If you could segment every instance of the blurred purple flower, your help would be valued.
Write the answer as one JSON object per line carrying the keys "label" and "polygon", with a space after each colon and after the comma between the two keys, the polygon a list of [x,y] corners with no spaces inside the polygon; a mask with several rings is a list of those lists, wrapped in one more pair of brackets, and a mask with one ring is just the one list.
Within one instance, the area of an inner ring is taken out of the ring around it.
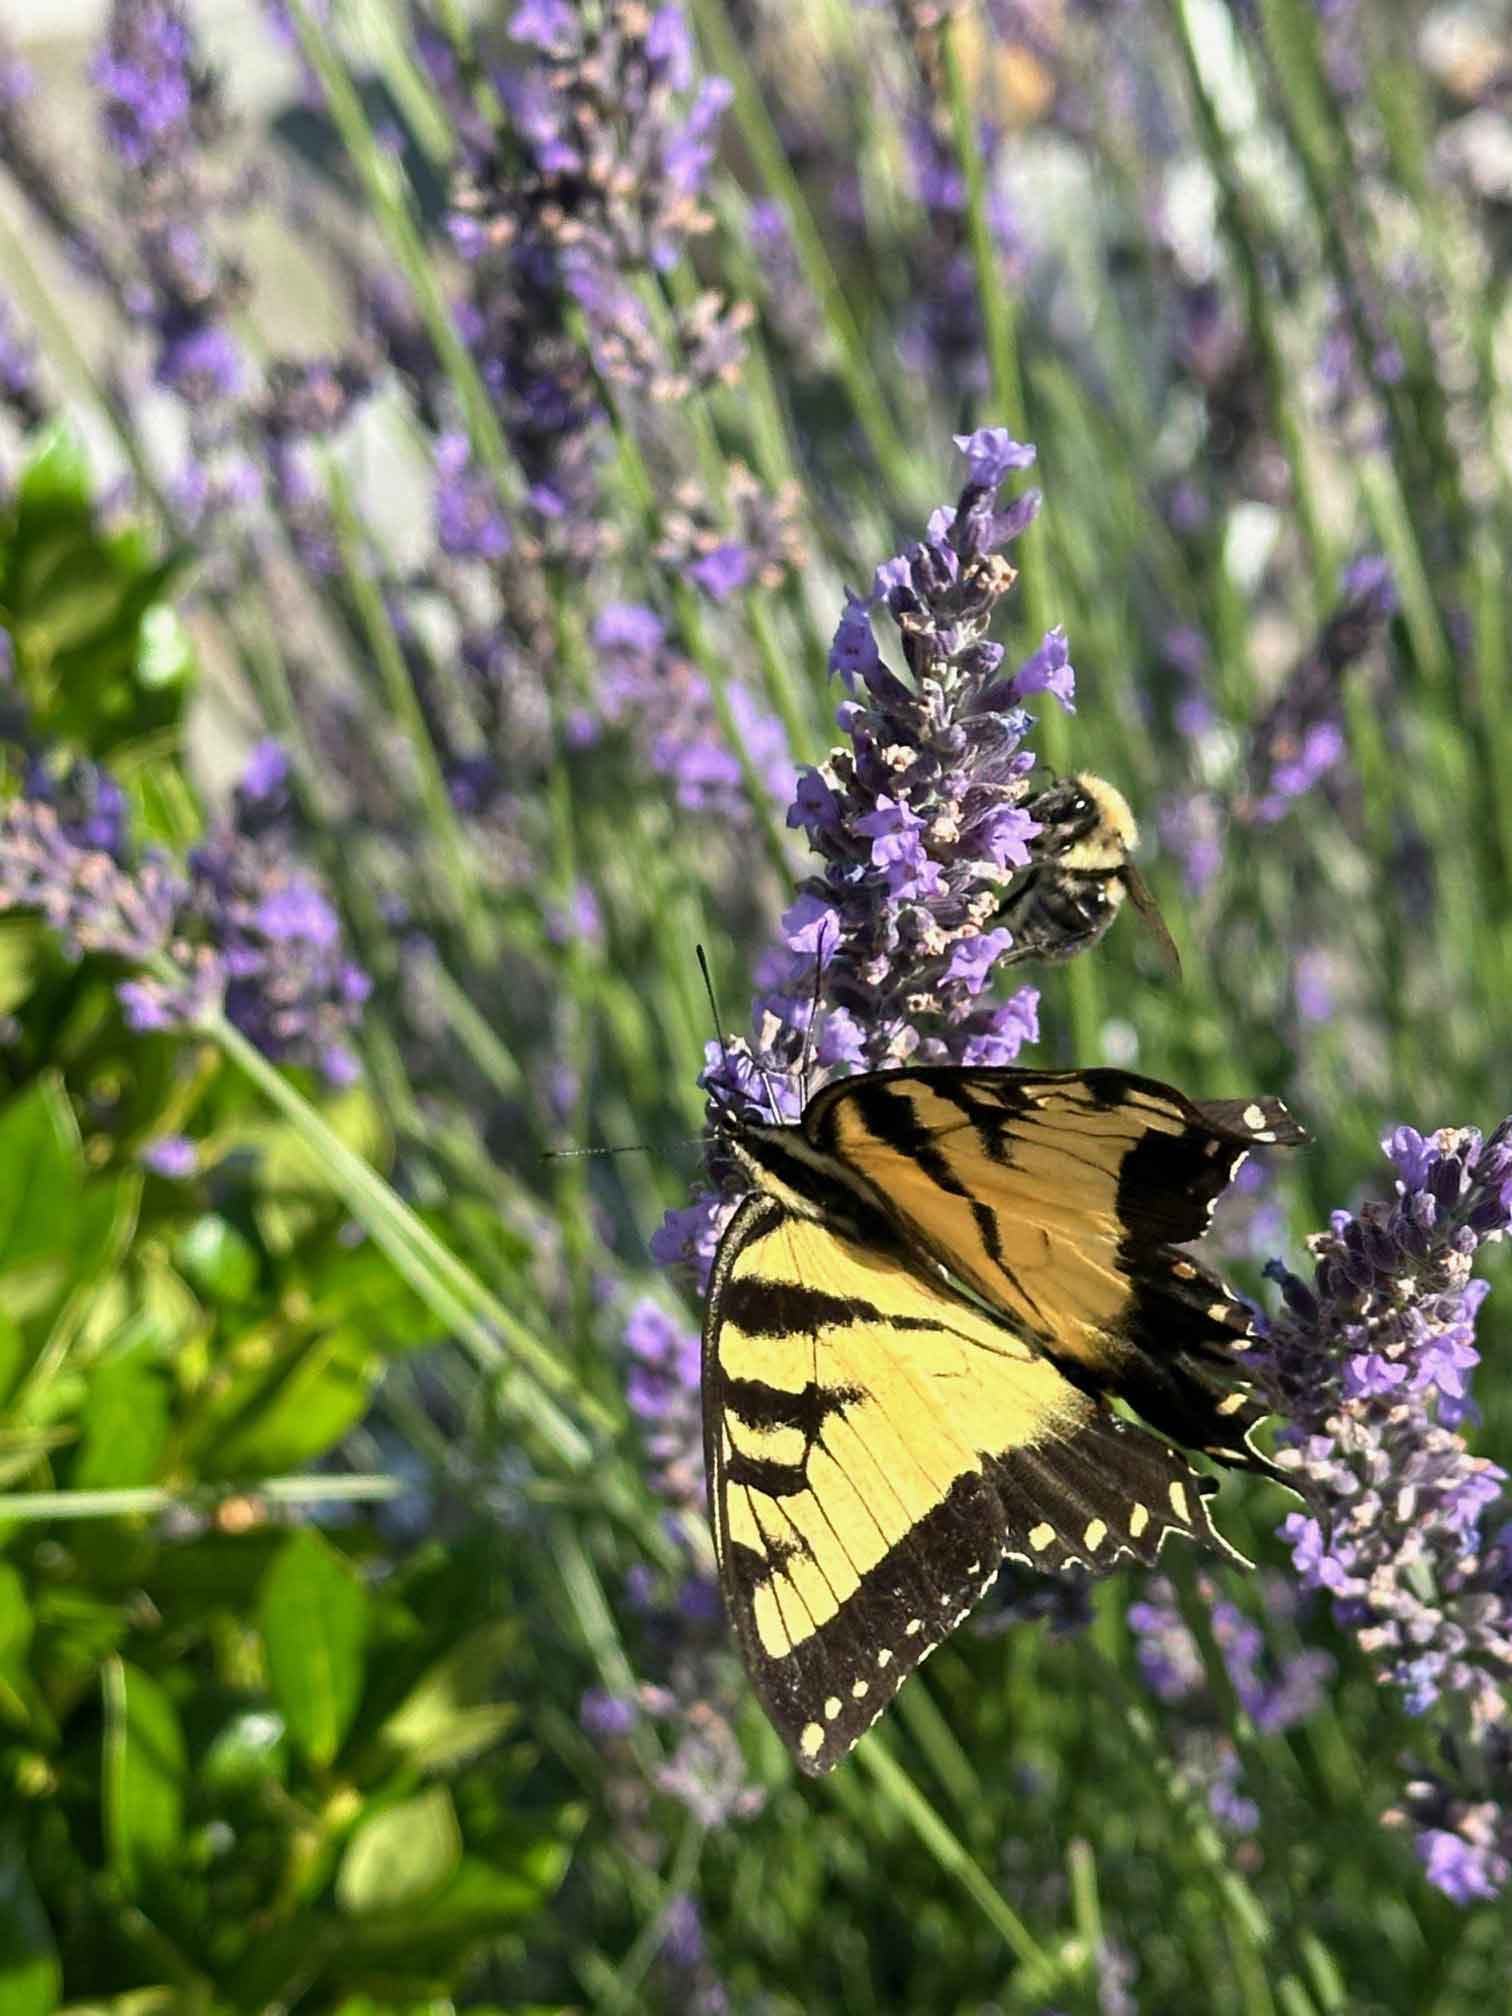
{"label": "blurred purple flower", "polygon": [[91,66],[91,78],[101,95],[105,129],[111,144],[126,166],[139,171],[175,166],[196,141],[196,112],[203,106],[209,86],[197,63],[192,33],[184,10],[172,0],[113,0],[105,41]]}
{"label": "blurred purple flower", "polygon": [[[752,816],[739,753],[726,736],[706,679],[684,656],[668,647],[662,622],[643,605],[609,604],[595,624],[594,639],[600,653],[599,701],[607,720],[628,730],[639,742],[653,771],[673,782],[679,803],[688,809],[747,824]],[[793,768],[781,724],[760,709],[742,684],[730,679],[723,694],[730,721],[752,771],[778,803],[788,798],[793,788]]]}
{"label": "blurred purple flower", "polygon": [[1389,566],[1379,555],[1365,555],[1345,570],[1340,602],[1311,649],[1291,675],[1278,700],[1254,730],[1248,761],[1251,786],[1235,805],[1236,816],[1251,824],[1275,824],[1342,761],[1346,747],[1340,715],[1340,681],[1347,670],[1368,652],[1395,610],[1396,594]]}
{"label": "blurred purple flower", "polygon": [[[1512,1654],[1512,1583],[1505,1532],[1488,1541],[1483,1517],[1500,1499],[1507,1475],[1487,1458],[1473,1456],[1458,1430],[1472,1415],[1467,1376],[1477,1361],[1474,1324],[1488,1285],[1471,1275],[1477,1249],[1512,1227],[1512,1125],[1509,1119],[1484,1143],[1475,1129],[1444,1129],[1429,1137],[1400,1126],[1382,1142],[1397,1174],[1395,1200],[1333,1213],[1330,1229],[1308,1242],[1316,1264],[1309,1284],[1275,1261],[1266,1272],[1281,1285],[1284,1302],[1255,1361],[1287,1425],[1277,1457],[1307,1502],[1283,1526],[1303,1585],[1328,1590],[1339,1624],[1350,1628],[1413,1713],[1424,1716],[1442,1701],[1458,1733],[1442,1796],[1454,1802],[1454,1786],[1488,1782],[1485,1761],[1495,1748]],[[1440,1848],[1423,1859],[1443,1872],[1451,1895],[1467,1864]],[[1512,1798],[1512,1781],[1504,1773],[1501,1797]]]}
{"label": "blurred purple flower", "polygon": [[638,1719],[638,1708],[636,1702],[612,1694],[602,1689],[593,1689],[584,1694],[579,1705],[579,1720],[585,1731],[596,1740],[602,1742],[617,1739],[629,1733]]}
{"label": "blurred purple flower", "polygon": [[108,772],[79,760],[63,766],[35,755],[26,766],[24,794],[0,805],[0,910],[33,909],[56,931],[67,955],[107,954],[142,969],[117,987],[128,1025],[142,1034],[191,1024],[223,1001],[228,1018],[272,1059],[312,1063],[334,1083],[349,1083],[355,1066],[347,1041],[370,989],[368,978],[343,955],[339,918],[314,880],[295,863],[277,799],[268,789],[274,764],[267,744],[252,755],[252,789],[237,793],[236,814],[191,853],[186,874],[153,850],[136,857],[127,830],[125,796]]}
{"label": "blurred purple flower", "polygon": [[166,1135],[146,1144],[141,1153],[142,1163],[152,1172],[166,1179],[183,1180],[195,1174],[198,1168],[198,1147],[194,1141],[184,1135]]}
{"label": "blurred purple flower", "polygon": [[23,431],[42,424],[51,409],[39,386],[35,342],[20,329],[9,302],[0,296],[0,409],[8,412]]}
{"label": "blurred purple flower", "polygon": [[230,333],[217,323],[195,319],[179,323],[166,323],[162,329],[155,373],[157,382],[175,393],[189,405],[200,406],[230,398],[242,388],[244,363]]}
{"label": "blurred purple flower", "polygon": [[660,1496],[680,1511],[703,1504],[703,1451],[700,1398],[700,1340],[648,1298],[642,1298],[632,1309],[624,1327],[623,1344],[627,1356],[626,1393],[628,1404],[645,1429],[646,1448],[654,1466],[654,1482]]}
{"label": "blurred purple flower", "polygon": [[472,465],[470,444],[463,433],[442,434],[435,447],[435,507],[438,540],[443,551],[454,556],[470,556],[489,561],[500,560],[511,548],[512,540],[493,479]]}

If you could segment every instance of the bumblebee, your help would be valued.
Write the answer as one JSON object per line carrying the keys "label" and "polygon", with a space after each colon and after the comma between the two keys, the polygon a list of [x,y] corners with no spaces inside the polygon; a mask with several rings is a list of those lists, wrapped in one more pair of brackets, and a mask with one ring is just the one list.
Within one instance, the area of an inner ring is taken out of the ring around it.
{"label": "bumblebee", "polygon": [[1139,834],[1127,801],[1110,782],[1086,772],[1052,784],[1024,807],[1044,829],[1031,843],[1032,863],[1010,890],[999,919],[1011,930],[1014,942],[1006,957],[1009,962],[1029,959],[1062,962],[1100,942],[1128,897],[1170,972],[1180,975],[1180,959],[1151,891],[1131,859]]}

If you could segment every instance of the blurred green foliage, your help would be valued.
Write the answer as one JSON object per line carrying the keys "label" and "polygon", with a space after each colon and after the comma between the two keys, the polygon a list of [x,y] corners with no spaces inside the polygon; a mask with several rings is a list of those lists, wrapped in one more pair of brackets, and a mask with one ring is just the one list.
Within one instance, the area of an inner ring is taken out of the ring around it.
{"label": "blurred green foliage", "polygon": [[[66,1974],[71,2000],[130,2016],[159,2011],[400,2008],[445,1993],[468,1972],[474,1951],[531,1922],[560,1883],[582,1814],[563,1786],[538,1785],[538,1751],[513,1700],[525,1626],[502,1606],[486,1559],[432,1543],[373,1582],[374,1534],[359,1527],[277,1524],[257,1484],[321,1464],[364,1415],[384,1364],[435,1342],[436,1320],[349,1224],[293,1130],[268,1116],[208,1047],[124,1029],[107,961],[65,962],[35,918],[0,919],[0,1010],[15,1020],[0,1072],[0,1482],[14,1493],[0,1511],[0,2005],[6,2016],[51,2012]],[[39,745],[110,760],[130,789],[139,832],[182,843],[199,825],[178,739],[194,660],[167,593],[177,569],[140,531],[102,531],[82,453],[63,430],[37,444],[0,529],[0,614],[16,646],[17,684]],[[332,1096],[325,1118],[351,1146],[382,1163],[386,1136],[368,1094]],[[201,1179],[187,1184],[142,1169],[143,1144],[194,1126]]]}

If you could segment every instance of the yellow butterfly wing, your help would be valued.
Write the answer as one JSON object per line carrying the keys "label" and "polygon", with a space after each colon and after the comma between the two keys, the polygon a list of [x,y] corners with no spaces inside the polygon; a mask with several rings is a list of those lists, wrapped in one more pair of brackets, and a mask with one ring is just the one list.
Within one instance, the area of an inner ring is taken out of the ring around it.
{"label": "yellow butterfly wing", "polygon": [[742,1204],[721,1242],[709,1295],[703,1345],[705,1443],[715,1550],[726,1604],[757,1692],[801,1768],[814,1774],[832,1767],[889,1702],[902,1682],[984,1593],[1006,1555],[1052,1571],[1075,1562],[1100,1573],[1126,1554],[1151,1562],[1172,1529],[1221,1547],[1203,1504],[1204,1485],[1180,1454],[1117,1418],[1008,1327],[970,1301],[913,1270],[905,1256],[864,1245],[758,1191]]}
{"label": "yellow butterfly wing", "polygon": [[943,1067],[863,1076],[834,1082],[807,1104],[801,1125],[808,1142],[856,1174],[904,1238],[979,1295],[1075,1377],[1128,1400],[1158,1431],[1234,1465],[1267,1468],[1244,1438],[1262,1414],[1232,1360],[1252,1334],[1249,1312],[1224,1284],[1179,1247],[1205,1231],[1215,1201],[1256,1143],[1294,1143],[1306,1138],[1278,1100],[1195,1102],[1154,1081],[1113,1070],[1057,1073]]}

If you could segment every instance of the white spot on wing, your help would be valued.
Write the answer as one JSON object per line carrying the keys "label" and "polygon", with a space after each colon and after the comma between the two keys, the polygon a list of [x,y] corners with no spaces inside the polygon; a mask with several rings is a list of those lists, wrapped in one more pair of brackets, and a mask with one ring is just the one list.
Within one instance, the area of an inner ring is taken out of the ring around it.
{"label": "white spot on wing", "polygon": [[852,1683],[851,1693],[853,1698],[859,1700],[865,1698],[869,1691],[870,1683],[863,1679],[859,1679]]}
{"label": "white spot on wing", "polygon": [[1169,1487],[1169,1498],[1173,1509],[1180,1520],[1190,1524],[1190,1514],[1185,1486],[1178,1481],[1172,1481]]}
{"label": "white spot on wing", "polygon": [[1106,1523],[1100,1519],[1094,1519],[1086,1526],[1083,1537],[1084,1545],[1090,1550],[1095,1551],[1106,1537],[1108,1530]]}
{"label": "white spot on wing", "polygon": [[1041,1552],[1050,1546],[1055,1538],[1055,1529],[1050,1523],[1044,1522],[1031,1529],[1028,1535],[1029,1545],[1036,1552]]}
{"label": "white spot on wing", "polygon": [[824,1712],[827,1719],[832,1721],[838,1717],[843,1705],[839,1697],[831,1696],[826,1699],[824,1706]]}
{"label": "white spot on wing", "polygon": [[1266,1117],[1263,1108],[1256,1103],[1252,1103],[1246,1107],[1242,1116],[1245,1125],[1253,1132],[1258,1132],[1265,1127]]}
{"label": "white spot on wing", "polygon": [[1131,1508],[1129,1516],[1129,1529],[1131,1536],[1137,1539],[1141,1536],[1149,1524],[1150,1516],[1148,1509],[1144,1504],[1136,1502]]}
{"label": "white spot on wing", "polygon": [[805,1757],[812,1758],[818,1755],[824,1744],[825,1733],[821,1724],[812,1721],[804,1727],[799,1740],[799,1748]]}

